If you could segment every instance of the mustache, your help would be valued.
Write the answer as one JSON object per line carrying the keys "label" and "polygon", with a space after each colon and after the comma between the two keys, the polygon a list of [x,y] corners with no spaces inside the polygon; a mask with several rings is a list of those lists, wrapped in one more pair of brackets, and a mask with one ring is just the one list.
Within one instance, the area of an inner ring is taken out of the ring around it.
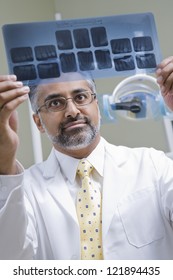
{"label": "mustache", "polygon": [[60,129],[63,130],[66,125],[72,122],[79,121],[81,120],[86,122],[86,124],[90,124],[90,120],[86,117],[76,116],[75,118],[71,117],[70,117],[65,121],[60,124]]}

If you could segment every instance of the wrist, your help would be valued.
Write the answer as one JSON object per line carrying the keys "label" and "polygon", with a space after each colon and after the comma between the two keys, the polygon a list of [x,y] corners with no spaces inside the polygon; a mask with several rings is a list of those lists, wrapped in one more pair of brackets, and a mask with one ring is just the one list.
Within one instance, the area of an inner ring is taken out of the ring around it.
{"label": "wrist", "polygon": [[10,163],[7,162],[3,163],[5,162],[1,163],[0,161],[0,175],[14,175],[19,174],[19,168],[17,163],[16,160],[14,162],[10,162]]}

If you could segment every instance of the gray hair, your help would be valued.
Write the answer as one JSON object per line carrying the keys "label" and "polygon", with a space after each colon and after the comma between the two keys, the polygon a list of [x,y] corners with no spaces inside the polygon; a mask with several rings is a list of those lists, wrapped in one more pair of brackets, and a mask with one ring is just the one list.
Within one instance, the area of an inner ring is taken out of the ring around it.
{"label": "gray hair", "polygon": [[[36,85],[29,85],[30,89],[29,97],[32,109],[34,113],[36,113],[38,108],[38,97],[39,85],[43,84],[43,82],[40,83]],[[76,72],[82,76],[83,79],[87,81],[89,87],[93,93],[96,93],[96,86],[95,82],[90,73],[86,73]],[[49,82],[48,80],[45,80],[45,84],[48,81],[49,84],[51,80],[51,78]],[[55,79],[52,80],[55,81]]]}

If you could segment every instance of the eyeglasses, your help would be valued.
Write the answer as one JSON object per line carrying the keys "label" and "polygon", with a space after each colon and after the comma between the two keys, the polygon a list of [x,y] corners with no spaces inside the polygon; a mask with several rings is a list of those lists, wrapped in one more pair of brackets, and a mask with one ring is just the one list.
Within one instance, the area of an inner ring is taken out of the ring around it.
{"label": "eyeglasses", "polygon": [[49,112],[56,112],[61,111],[65,109],[67,105],[67,100],[70,100],[71,98],[72,102],[77,106],[75,107],[80,107],[91,104],[92,103],[96,96],[96,94],[89,91],[86,91],[75,94],[75,96],[70,98],[66,98],[61,96],[56,97],[49,100],[45,101],[45,103],[38,108],[36,112],[38,114],[41,110],[41,109],[45,107],[45,109]]}

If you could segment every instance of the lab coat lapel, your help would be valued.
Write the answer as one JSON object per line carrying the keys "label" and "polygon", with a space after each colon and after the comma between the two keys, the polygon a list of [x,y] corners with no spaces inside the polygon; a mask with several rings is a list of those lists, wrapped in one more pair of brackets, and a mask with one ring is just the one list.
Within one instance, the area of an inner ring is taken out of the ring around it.
{"label": "lab coat lapel", "polygon": [[71,217],[78,225],[78,222],[75,205],[70,194],[66,183],[64,179],[60,170],[60,167],[53,150],[52,151],[47,161],[45,161],[43,171],[43,175],[47,180],[47,191],[54,197],[55,201],[57,201]]}
{"label": "lab coat lapel", "polygon": [[[120,151],[118,147],[114,148],[115,149],[110,148],[109,144],[106,145],[105,161],[104,172],[103,186],[103,190],[102,221],[102,226],[103,242],[108,232],[111,222],[116,210],[117,204],[120,198],[127,183],[127,179],[126,175],[124,171],[124,164],[125,164],[127,160]],[[123,170],[122,168],[123,165]]]}

